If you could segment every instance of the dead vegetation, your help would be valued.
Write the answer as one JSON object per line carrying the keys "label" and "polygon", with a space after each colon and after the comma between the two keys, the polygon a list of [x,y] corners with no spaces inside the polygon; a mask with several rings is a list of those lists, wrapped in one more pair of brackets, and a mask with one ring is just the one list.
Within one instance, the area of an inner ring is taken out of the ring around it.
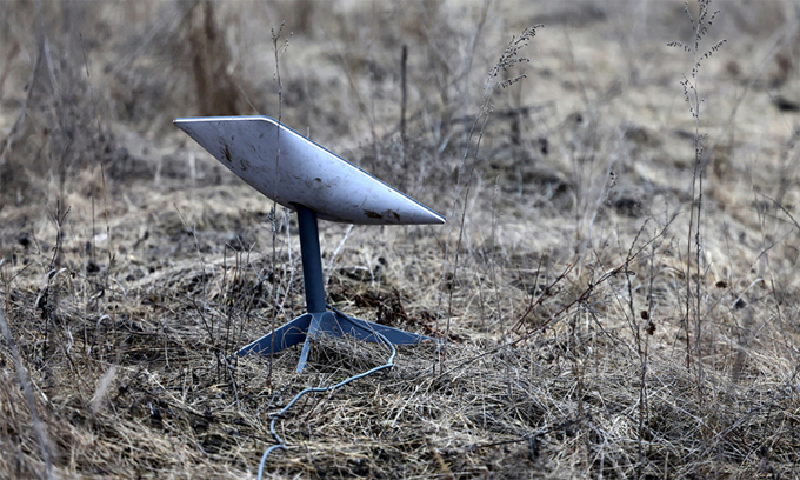
{"label": "dead vegetation", "polygon": [[[725,47],[703,62],[699,83],[691,74],[693,60],[666,46],[670,39],[692,44],[681,2],[546,3],[430,1],[415,3],[290,2],[273,4],[216,1],[42,4],[21,0],[0,4],[0,309],[0,478],[254,478],[263,452],[273,444],[268,424],[293,396],[307,387],[330,385],[385,363],[390,351],[382,345],[323,340],[303,376],[294,373],[299,351],[228,361],[228,354],[304,308],[295,220],[230,175],[168,124],[176,116],[261,113],[278,116],[278,85],[270,29],[286,20],[280,64],[282,121],[448,215],[448,227],[354,228],[322,224],[323,261],[330,303],[349,314],[447,339],[448,347],[399,348],[395,367],[330,393],[307,396],[275,424],[288,449],[268,456],[264,478],[797,478],[800,422],[798,324],[797,118],[787,102],[797,101],[797,26],[788,4],[720,3],[701,53],[726,37]],[[500,57],[529,25],[548,24],[509,58]],[[680,82],[685,71],[699,91],[689,111]],[[508,62],[488,90],[485,79],[498,60],[522,57],[531,62]],[[400,91],[403,44],[407,53],[407,91]]]}

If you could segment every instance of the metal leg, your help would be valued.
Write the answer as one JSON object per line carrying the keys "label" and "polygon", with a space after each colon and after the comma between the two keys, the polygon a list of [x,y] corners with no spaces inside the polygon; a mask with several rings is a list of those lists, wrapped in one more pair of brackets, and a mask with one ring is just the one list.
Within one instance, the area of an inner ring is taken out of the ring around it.
{"label": "metal leg", "polygon": [[339,312],[329,314],[335,319],[337,330],[328,334],[339,336],[345,334],[350,335],[360,340],[374,342],[381,342],[380,338],[372,332],[378,332],[386,337],[393,345],[411,345],[426,342],[434,342],[433,338],[382,325],[356,318],[344,315]]}
{"label": "metal leg", "polygon": [[306,366],[312,340],[316,340],[318,338],[320,331],[320,325],[322,317],[326,316],[327,313],[315,313],[311,314],[307,314],[312,316],[312,319],[308,328],[308,331],[298,364],[297,373],[301,373]]}
{"label": "metal leg", "polygon": [[251,352],[266,355],[283,350],[306,340],[308,328],[312,318],[312,314],[305,314],[296,318],[290,322],[277,329],[272,333],[266,335],[239,350],[237,353],[240,357]]}

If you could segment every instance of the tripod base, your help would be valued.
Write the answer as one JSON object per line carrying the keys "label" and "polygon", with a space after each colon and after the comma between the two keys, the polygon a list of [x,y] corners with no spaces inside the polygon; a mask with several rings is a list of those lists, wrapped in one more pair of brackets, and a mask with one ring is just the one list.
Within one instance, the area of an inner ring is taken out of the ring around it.
{"label": "tripod base", "polygon": [[296,318],[286,324],[237,351],[239,357],[251,353],[266,355],[278,352],[301,342],[305,342],[296,372],[300,374],[306,365],[310,347],[310,340],[316,340],[322,334],[340,338],[346,334],[361,340],[379,343],[381,338],[373,332],[378,332],[395,345],[412,345],[427,342],[436,342],[433,338],[347,316],[337,312],[323,312],[321,313],[307,313]]}

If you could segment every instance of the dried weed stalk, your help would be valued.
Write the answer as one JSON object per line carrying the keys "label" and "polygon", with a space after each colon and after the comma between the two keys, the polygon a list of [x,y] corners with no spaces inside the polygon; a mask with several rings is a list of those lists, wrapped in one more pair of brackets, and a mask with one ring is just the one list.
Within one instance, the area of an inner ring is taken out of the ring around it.
{"label": "dried weed stalk", "polygon": [[[691,45],[684,45],[678,41],[669,42],[666,46],[682,48],[694,58],[690,78],[685,77],[680,83],[684,90],[684,95],[695,124],[694,145],[694,163],[692,175],[690,217],[687,235],[686,296],[685,326],[687,334],[686,339],[687,369],[691,361],[691,348],[689,344],[689,321],[692,320],[694,331],[694,351],[698,380],[698,395],[702,399],[705,380],[702,360],[701,343],[703,329],[702,320],[706,313],[702,311],[701,289],[704,285],[704,270],[707,266],[701,262],[703,243],[701,232],[703,205],[703,183],[707,158],[703,153],[708,135],[700,133],[700,113],[703,100],[700,93],[700,68],[703,61],[709,58],[722,47],[726,40],[720,40],[707,49],[701,44],[719,11],[710,10],[711,0],[700,0],[698,18],[693,17],[687,2],[685,10],[692,27],[693,36]],[[694,258],[694,292],[692,292],[692,263],[689,258]]]}
{"label": "dried weed stalk", "polygon": [[[475,179],[476,168],[480,161],[479,154],[481,140],[493,108],[491,97],[497,83],[497,77],[519,63],[528,62],[527,58],[519,57],[520,50],[535,36],[536,28],[540,28],[544,25],[535,25],[524,29],[518,38],[513,36],[497,63],[493,66],[485,83],[483,98],[479,113],[474,119],[464,147],[453,196],[453,208],[450,218],[454,218],[460,201],[462,205],[458,238],[455,245],[454,261],[449,265],[449,251],[453,229],[451,221],[448,231],[440,283],[439,302],[436,321],[438,327],[441,318],[447,271],[451,266],[452,272],[449,278],[450,284],[443,343],[439,364],[440,372],[444,372],[452,316],[453,298],[465,228],[470,190]],[[500,82],[498,86],[505,88],[526,77],[523,72],[514,77]],[[461,199],[462,181],[466,186],[463,199]],[[468,168],[467,164],[470,157],[472,161]]]}
{"label": "dried weed stalk", "polygon": [[51,446],[45,427],[40,417],[26,369],[23,363],[15,341],[13,333],[6,321],[4,312],[4,308],[0,308],[0,333],[2,333],[7,346],[11,349],[15,368],[21,386],[25,394],[25,399],[30,412],[33,425],[44,464],[43,478],[50,480],[55,478],[53,468],[50,450]]}

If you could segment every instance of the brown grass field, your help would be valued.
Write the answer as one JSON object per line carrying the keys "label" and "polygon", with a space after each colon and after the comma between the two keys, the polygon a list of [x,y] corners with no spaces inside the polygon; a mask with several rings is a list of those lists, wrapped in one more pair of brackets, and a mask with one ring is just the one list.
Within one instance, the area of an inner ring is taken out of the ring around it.
{"label": "brown grass field", "polygon": [[[267,456],[263,478],[478,479],[580,478],[705,479],[800,479],[800,170],[800,7],[791,0],[723,0],[701,5],[663,0],[192,1],[3,0],[0,11],[0,478],[256,478],[263,452],[274,443],[269,424],[294,395],[308,387],[325,387],[385,363],[391,352],[383,345],[328,339],[316,343],[306,373],[295,374],[299,351],[229,360],[227,355],[305,309],[296,218],[246,185],[171,124],[173,117],[268,114],[445,215],[449,224],[439,227],[357,227],[321,222],[321,238],[329,301],[347,314],[439,337],[445,346],[399,347],[394,367],[326,393],[307,395],[275,423],[286,447]],[[408,51],[404,131],[401,51]]]}

